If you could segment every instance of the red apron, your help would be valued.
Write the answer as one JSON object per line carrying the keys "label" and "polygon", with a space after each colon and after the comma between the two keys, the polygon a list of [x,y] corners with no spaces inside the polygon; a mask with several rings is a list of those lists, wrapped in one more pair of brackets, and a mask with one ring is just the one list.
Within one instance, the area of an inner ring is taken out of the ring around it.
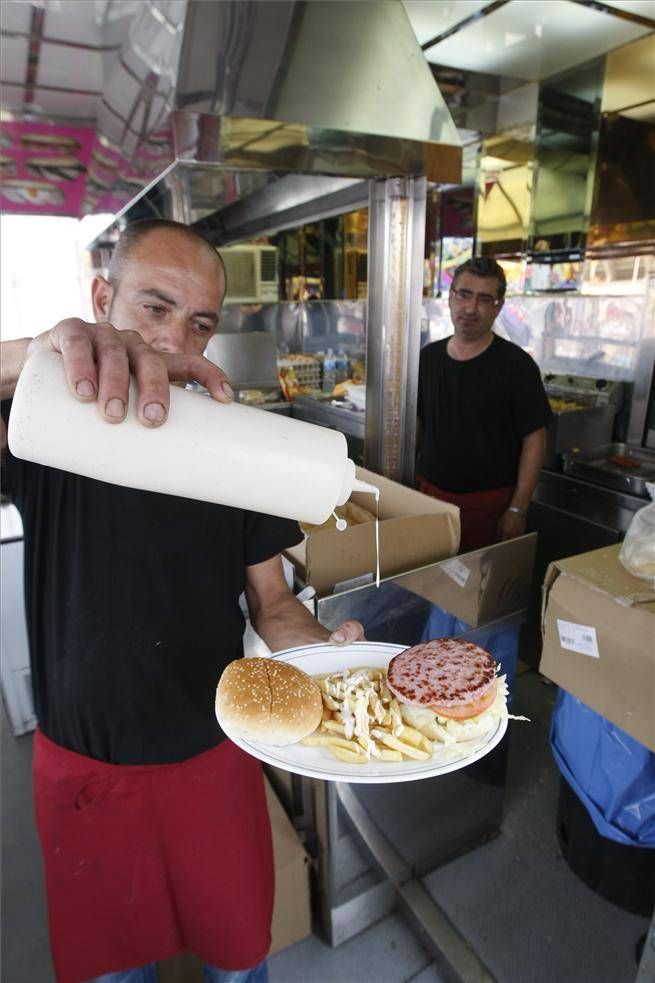
{"label": "red apron", "polygon": [[468,552],[490,545],[498,541],[498,525],[502,516],[511,502],[514,491],[514,487],[505,487],[477,492],[459,493],[445,491],[421,477],[420,482],[420,492],[460,507],[461,533],[460,553]]}
{"label": "red apron", "polygon": [[263,961],[269,949],[274,887],[274,872],[271,834],[260,763],[226,740],[216,748],[178,764],[133,766],[109,765],[61,748],[36,731],[33,767],[37,826],[44,855],[52,953],[58,982],[75,983],[106,973],[133,968],[190,950],[207,963],[228,970],[246,969]]}

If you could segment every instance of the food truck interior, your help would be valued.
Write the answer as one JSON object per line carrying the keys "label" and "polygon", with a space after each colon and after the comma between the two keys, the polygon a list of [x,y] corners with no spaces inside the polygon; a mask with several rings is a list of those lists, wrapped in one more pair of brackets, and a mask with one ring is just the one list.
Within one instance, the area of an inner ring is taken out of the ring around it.
{"label": "food truck interior", "polygon": [[[225,306],[205,354],[227,370],[239,402],[343,432],[354,464],[393,482],[393,507],[380,514],[382,581],[376,588],[369,550],[361,567],[338,566],[327,530],[311,530],[302,550],[284,558],[289,581],[326,627],[357,617],[371,641],[406,645],[445,634],[485,646],[509,675],[512,715],[507,736],[480,761],[433,779],[395,784],[323,781],[267,766],[267,780],[282,809],[274,825],[276,848],[291,844],[277,872],[285,918],[275,925],[271,983],[431,983],[632,983],[655,979],[655,842],[602,835],[568,782],[551,742],[553,714],[563,691],[541,672],[544,578],[558,560],[621,543],[655,480],[655,195],[655,12],[651,2],[486,2],[294,0],[159,0],[95,3],[84,0],[2,3],[2,211],[7,215],[107,215],[107,223],[86,247],[82,278],[105,272],[119,233],[133,219],[172,218],[196,228],[221,252],[229,279]],[[419,530],[439,521],[415,500],[417,369],[421,347],[452,334],[447,297],[455,267],[473,255],[494,256],[504,267],[509,291],[494,330],[529,353],[538,364],[555,417],[524,537],[463,555],[442,544],[425,554]],[[2,935],[4,983],[50,983],[54,978],[49,952],[41,862],[31,815],[30,757],[34,715],[22,598],[23,546],[20,516],[2,499]],[[191,958],[161,966],[162,983],[196,983],[199,968]],[[403,559],[388,567],[383,548],[393,535],[403,540]],[[266,653],[248,625],[246,655]]]}

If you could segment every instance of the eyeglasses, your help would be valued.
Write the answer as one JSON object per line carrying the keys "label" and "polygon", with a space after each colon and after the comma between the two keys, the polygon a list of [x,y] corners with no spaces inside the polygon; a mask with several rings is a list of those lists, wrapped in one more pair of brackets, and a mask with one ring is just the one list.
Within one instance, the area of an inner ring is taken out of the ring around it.
{"label": "eyeglasses", "polygon": [[450,288],[450,295],[455,297],[459,302],[463,303],[474,302],[479,305],[481,309],[485,309],[489,310],[498,306],[501,300],[485,293],[477,293],[465,288],[460,289]]}

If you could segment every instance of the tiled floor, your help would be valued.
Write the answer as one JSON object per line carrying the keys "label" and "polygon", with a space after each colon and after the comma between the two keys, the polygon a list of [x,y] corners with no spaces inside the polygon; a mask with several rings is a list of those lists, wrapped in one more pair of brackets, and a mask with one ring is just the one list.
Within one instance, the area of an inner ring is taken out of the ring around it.
{"label": "tiled floor", "polygon": [[[533,723],[524,725],[510,747],[506,816],[501,837],[437,869],[424,880],[428,890],[501,983],[633,983],[636,973],[635,946],[648,927],[647,919],[626,913],[597,896],[575,877],[560,856],[554,831],[559,777],[546,740],[555,690],[532,671],[519,676],[514,712],[529,715]],[[32,818],[30,771],[31,737],[14,739],[8,732],[3,711],[2,756],[2,983],[54,983],[48,948],[41,865]],[[444,983],[429,955],[398,915],[391,915],[334,951],[314,935],[270,959],[270,983]]]}

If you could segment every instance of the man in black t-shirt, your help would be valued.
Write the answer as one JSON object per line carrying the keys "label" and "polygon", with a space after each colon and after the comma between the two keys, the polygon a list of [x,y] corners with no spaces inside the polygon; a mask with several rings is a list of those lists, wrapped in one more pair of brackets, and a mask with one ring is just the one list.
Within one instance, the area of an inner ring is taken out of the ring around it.
{"label": "man in black t-shirt", "polygon": [[542,467],[545,448],[545,429],[553,419],[536,362],[518,346],[495,335],[492,328],[505,299],[506,282],[502,267],[491,258],[474,258],[456,269],[448,300],[454,332],[449,338],[429,344],[421,351],[418,392],[418,472],[421,491],[457,505],[461,511],[462,532],[461,549],[467,551],[524,534],[527,510]]}
{"label": "man in black t-shirt", "polygon": [[[224,665],[243,654],[240,596],[245,590],[253,626],[272,650],[326,640],[338,643],[363,637],[359,622],[347,622],[330,635],[288,590],[279,553],[303,538],[297,523],[245,511],[120,487],[16,459],[5,452],[5,488],[21,512],[24,526],[26,609],[38,730],[34,747],[34,786],[38,829],[44,853],[52,951],[57,977],[72,982],[120,972],[122,981],[152,979],[152,962],[189,948],[205,960],[208,981],[221,980],[223,970],[240,971],[230,979],[261,983],[267,976],[264,961],[270,940],[273,876],[270,836],[260,765],[223,738],[213,712],[215,687]],[[70,388],[81,400],[96,401],[105,420],[118,426],[125,417],[130,373],[136,377],[139,420],[148,427],[164,426],[169,407],[169,381],[200,381],[219,402],[233,397],[226,375],[201,355],[216,325],[225,290],[224,268],[215,249],[193,231],[176,223],[149,221],[129,225],[114,250],[108,278],[96,277],[93,284],[94,325],[71,317],[36,338],[2,344],[2,398],[10,400],[26,357],[36,349],[61,351]]]}

